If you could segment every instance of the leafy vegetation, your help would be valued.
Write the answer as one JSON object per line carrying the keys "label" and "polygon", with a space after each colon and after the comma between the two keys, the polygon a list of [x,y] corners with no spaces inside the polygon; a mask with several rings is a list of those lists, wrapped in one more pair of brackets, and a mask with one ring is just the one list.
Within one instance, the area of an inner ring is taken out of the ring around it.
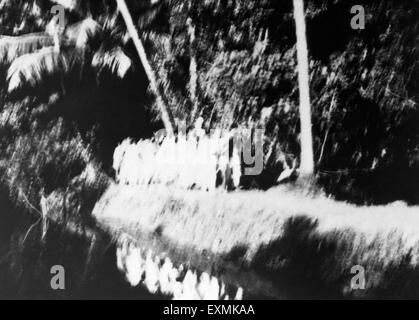
{"label": "leafy vegetation", "polygon": [[[266,194],[258,190],[219,195],[224,212],[232,212],[231,216],[213,216],[215,207],[195,206],[208,202],[192,191],[185,201],[168,197],[164,202],[154,194],[142,199],[137,193],[153,191],[132,189],[132,197],[122,204],[146,208],[144,216],[132,216],[147,232],[176,238],[179,232],[184,233],[186,218],[191,221],[182,241],[201,244],[203,250],[209,250],[246,264],[260,273],[280,270],[307,281],[315,281],[340,293],[345,293],[345,270],[353,261],[372,265],[375,284],[366,293],[370,296],[388,295],[401,282],[411,280],[417,271],[417,243],[414,210],[403,205],[363,209],[344,203],[338,204],[321,196],[315,200],[274,187],[283,170],[294,170],[300,161],[300,124],[295,25],[292,0],[231,1],[213,0],[198,1],[182,0],[138,1],[134,0],[74,1],[65,7],[66,26],[62,30],[50,10],[52,5],[65,3],[59,0],[0,0],[0,175],[1,187],[20,208],[39,213],[41,199],[47,198],[52,212],[62,220],[70,219],[80,226],[88,226],[93,208],[105,190],[114,192],[112,160],[116,146],[128,137],[136,141],[151,138],[161,127],[176,132],[184,123],[189,129],[200,116],[204,119],[203,129],[265,128],[264,172],[259,176],[242,180],[243,189],[271,189]],[[316,187],[332,198],[362,204],[385,204],[398,200],[411,204],[419,204],[419,125],[418,65],[419,0],[353,0],[319,1],[305,0],[306,14]],[[350,29],[350,7],[364,5],[367,15],[366,30]],[[244,208],[229,208],[228,197],[234,202],[248,203],[249,220],[243,219]],[[382,233],[364,216],[387,219]],[[315,262],[312,270],[303,268],[309,263],[295,252],[303,252]],[[403,239],[393,233],[394,225],[410,235]],[[228,237],[220,244],[214,243],[219,233]],[[316,202],[327,207],[325,212],[317,212]],[[251,244],[245,236],[250,233],[257,237]],[[413,282],[410,294],[418,296]],[[263,208],[253,208],[264,200]],[[173,230],[164,229],[169,223]],[[279,202],[278,195],[286,198]]]}
{"label": "leafy vegetation", "polygon": [[[367,28],[363,31],[354,31],[349,26],[351,1],[305,2],[310,62],[315,160],[319,184],[336,197],[362,203],[379,203],[401,199],[415,204],[418,199],[418,130],[416,125],[418,118],[416,83],[418,71],[415,55],[417,44],[417,8],[415,0],[399,2],[366,2]],[[217,1],[194,2],[162,0],[150,5],[126,1],[158,80],[159,94],[177,121],[192,125],[198,116],[203,116],[206,130],[216,127],[230,129],[240,125],[266,128],[265,159],[266,172],[279,175],[285,159],[288,166],[300,158],[299,124],[294,21],[291,1],[264,1],[260,4],[246,1],[225,2]],[[66,105],[75,112],[63,110],[71,128],[75,125],[83,140],[94,149],[106,168],[110,168],[112,151],[120,141],[129,136],[135,139],[149,136],[160,124],[146,125],[152,99],[137,93],[147,85],[142,60],[138,61],[136,50],[129,38],[126,27],[112,0],[67,8],[67,23],[59,38],[60,53],[53,60],[45,60],[47,52],[54,44],[54,20],[45,2],[31,1],[12,6],[8,1],[3,1],[1,34],[9,36],[1,39],[0,51],[9,76],[3,88],[21,89],[11,95],[3,91],[4,106],[24,98],[32,91],[38,96],[30,102],[32,110],[43,102],[49,106]],[[116,92],[113,101],[121,101],[124,107],[137,105],[138,110],[117,112],[118,121],[112,116],[96,116],[99,112],[115,114],[117,108],[96,97],[111,88],[125,88]],[[247,184],[265,189],[276,183],[266,174]],[[121,82],[110,77],[111,73],[125,77]],[[119,129],[119,123],[127,123],[127,130]],[[50,99],[51,94],[59,94],[57,99]],[[134,114],[138,119],[137,126],[132,119]],[[138,103],[129,100],[136,95]],[[161,117],[158,107],[154,115]],[[92,83],[95,89],[86,90]]]}

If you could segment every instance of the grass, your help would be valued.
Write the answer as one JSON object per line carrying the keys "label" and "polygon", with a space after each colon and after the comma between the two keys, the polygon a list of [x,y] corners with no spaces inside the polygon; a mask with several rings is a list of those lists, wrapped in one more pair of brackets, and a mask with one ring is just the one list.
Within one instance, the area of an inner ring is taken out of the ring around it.
{"label": "grass", "polygon": [[[129,234],[147,248],[152,248],[160,255],[168,255],[176,262],[201,271],[208,271],[229,282],[242,285],[250,296],[279,298],[284,297],[302,298],[307,297],[325,297],[329,298],[344,297],[374,298],[383,297],[419,297],[419,284],[417,278],[419,231],[419,212],[417,207],[409,207],[400,202],[384,206],[369,206],[361,207],[341,202],[337,202],[322,195],[309,195],[283,186],[265,191],[244,191],[232,193],[208,193],[197,191],[184,192],[161,186],[139,187],[111,185],[94,209],[94,217],[117,238],[122,232]],[[366,290],[350,291],[351,267],[355,265],[363,265],[366,270]]]}

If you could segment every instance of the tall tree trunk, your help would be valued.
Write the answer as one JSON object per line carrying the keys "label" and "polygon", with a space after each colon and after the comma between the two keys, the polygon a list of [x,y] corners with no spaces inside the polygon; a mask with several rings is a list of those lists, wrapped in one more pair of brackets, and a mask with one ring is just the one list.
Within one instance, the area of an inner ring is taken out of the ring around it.
{"label": "tall tree trunk", "polygon": [[[189,53],[190,57],[189,76],[189,89],[190,97],[192,105],[191,121],[194,122],[197,115],[198,109],[198,97],[197,93],[198,83],[198,71],[196,55],[196,30],[191,17],[188,17],[186,24],[188,28],[189,42]],[[192,15],[193,9],[193,0],[188,0],[188,14]]]}
{"label": "tall tree trunk", "polygon": [[196,34],[195,27],[191,18],[188,18],[187,21],[188,30],[190,45],[190,61],[189,74],[190,72],[189,87],[190,97],[192,104],[193,108],[191,116],[191,121],[195,121],[197,115],[198,109],[198,98],[197,94],[198,80],[198,75],[196,55]]}
{"label": "tall tree trunk", "polygon": [[159,88],[157,83],[156,76],[149,62],[143,45],[133,21],[132,17],[126,4],[125,0],[116,0],[118,5],[119,12],[120,12],[125,22],[129,34],[134,43],[135,46],[147,76],[150,83],[150,87],[155,96],[157,105],[160,110],[163,123],[168,134],[173,134],[174,132],[175,122],[171,111],[166,104],[163,96]]}
{"label": "tall tree trunk", "polygon": [[305,18],[304,5],[303,0],[293,0],[294,8],[294,17],[296,26],[297,48],[298,72],[300,103],[299,107],[301,131],[300,137],[301,151],[300,176],[301,179],[309,179],[313,176],[314,172],[313,140],[312,135],[311,110],[309,86],[309,72],[308,55]]}

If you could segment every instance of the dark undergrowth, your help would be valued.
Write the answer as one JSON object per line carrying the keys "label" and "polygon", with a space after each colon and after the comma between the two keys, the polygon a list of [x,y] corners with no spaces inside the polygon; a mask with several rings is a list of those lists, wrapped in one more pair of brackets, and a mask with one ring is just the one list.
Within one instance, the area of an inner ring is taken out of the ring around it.
{"label": "dark undergrowth", "polygon": [[[349,230],[332,232],[328,234],[321,234],[316,231],[317,227],[316,221],[304,216],[296,216],[285,222],[283,235],[269,244],[260,248],[252,261],[251,266],[259,272],[269,278],[280,288],[286,288],[286,292],[292,297],[299,298],[311,298],[390,299],[419,299],[419,267],[412,260],[411,251],[398,257],[392,256],[382,257],[372,255],[366,261],[364,254],[370,250],[374,251],[374,247],[378,247],[379,243],[372,244],[368,247],[359,248],[353,253],[355,234]],[[360,265],[365,268],[366,282],[366,290],[352,290],[350,285],[353,274],[351,274],[351,266]]]}
{"label": "dark undergrowth", "polygon": [[[109,237],[99,230],[89,229],[91,232],[70,232],[64,224],[50,221],[45,239],[41,241],[41,224],[36,224],[37,218],[21,208],[17,208],[9,198],[8,192],[2,188],[0,195],[0,299],[127,299],[156,299],[160,297],[148,293],[141,288],[131,288],[116,267],[116,247]],[[65,273],[65,290],[52,290],[50,283],[53,276],[50,272],[53,265],[60,265],[64,267]]]}

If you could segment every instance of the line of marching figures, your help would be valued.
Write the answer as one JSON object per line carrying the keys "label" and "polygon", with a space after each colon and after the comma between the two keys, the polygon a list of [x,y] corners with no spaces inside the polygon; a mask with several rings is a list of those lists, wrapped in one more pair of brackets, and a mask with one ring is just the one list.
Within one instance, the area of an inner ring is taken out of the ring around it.
{"label": "line of marching figures", "polygon": [[[231,300],[226,290],[225,284],[204,271],[199,277],[196,272],[188,270],[184,270],[182,265],[178,268],[174,267],[170,259],[166,257],[163,262],[157,255],[153,260],[151,250],[148,251],[144,260],[141,249],[127,239],[124,239],[120,247],[117,248],[117,266],[120,271],[124,273],[126,279],[132,286],[136,287],[140,284],[153,294],[159,293],[173,298],[173,300]],[[243,288],[238,288],[233,300],[243,300]]]}
{"label": "line of marching figures", "polygon": [[231,135],[223,135],[216,133],[209,135],[197,130],[192,130],[187,135],[180,133],[176,136],[166,136],[160,139],[142,140],[135,143],[128,139],[123,141],[115,150],[113,160],[113,167],[115,171],[115,176],[118,183],[129,185],[143,185],[154,184],[173,185],[181,189],[197,189],[211,192],[217,188],[232,190],[239,187],[242,175],[242,164],[241,151],[232,141]]}

